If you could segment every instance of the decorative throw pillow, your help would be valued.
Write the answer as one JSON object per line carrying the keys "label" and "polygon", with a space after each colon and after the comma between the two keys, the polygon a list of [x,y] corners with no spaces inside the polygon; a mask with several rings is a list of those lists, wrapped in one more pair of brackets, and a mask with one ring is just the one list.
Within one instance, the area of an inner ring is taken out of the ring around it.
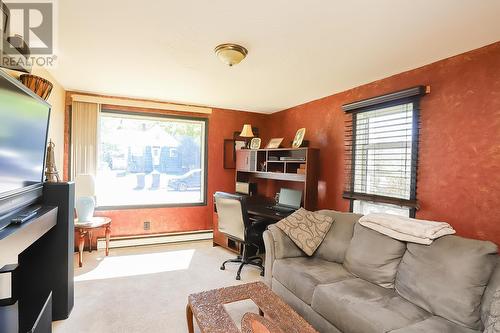
{"label": "decorative throw pillow", "polygon": [[302,208],[301,208],[289,216],[279,221],[276,225],[280,229],[303,251],[309,256],[313,254],[322,242],[330,228],[334,220],[332,217],[308,211]]}

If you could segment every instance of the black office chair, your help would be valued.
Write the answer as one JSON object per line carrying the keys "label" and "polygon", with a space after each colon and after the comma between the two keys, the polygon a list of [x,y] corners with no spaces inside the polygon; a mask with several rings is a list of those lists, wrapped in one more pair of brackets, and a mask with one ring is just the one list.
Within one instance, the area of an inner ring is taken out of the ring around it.
{"label": "black office chair", "polygon": [[249,219],[246,204],[246,197],[217,191],[214,195],[218,217],[218,228],[221,233],[225,234],[228,238],[240,243],[240,255],[235,259],[226,260],[219,269],[224,270],[226,263],[241,263],[236,275],[236,280],[241,280],[240,274],[245,265],[251,265],[260,268],[261,272],[261,276],[264,276],[264,269],[262,257],[252,255],[257,249],[257,254],[264,250],[264,246],[262,234],[267,225],[266,220]]}

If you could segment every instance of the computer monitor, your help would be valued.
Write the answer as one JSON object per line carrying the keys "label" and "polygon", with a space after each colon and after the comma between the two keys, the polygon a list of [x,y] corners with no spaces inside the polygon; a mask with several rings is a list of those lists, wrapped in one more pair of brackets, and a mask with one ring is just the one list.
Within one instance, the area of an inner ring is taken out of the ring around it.
{"label": "computer monitor", "polygon": [[278,204],[282,206],[284,206],[297,209],[300,208],[302,196],[302,191],[294,190],[293,189],[281,188],[280,191]]}

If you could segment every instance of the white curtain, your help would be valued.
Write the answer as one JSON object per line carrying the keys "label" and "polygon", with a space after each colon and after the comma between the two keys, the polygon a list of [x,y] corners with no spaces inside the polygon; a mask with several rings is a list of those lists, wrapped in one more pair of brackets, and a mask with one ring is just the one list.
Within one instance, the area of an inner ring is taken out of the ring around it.
{"label": "white curtain", "polygon": [[70,176],[73,181],[78,175],[83,174],[93,175],[95,177],[97,168],[98,158],[98,146],[99,124],[99,120],[101,109],[101,105],[96,103],[79,102],[73,101],[72,104],[71,142],[71,171]]}

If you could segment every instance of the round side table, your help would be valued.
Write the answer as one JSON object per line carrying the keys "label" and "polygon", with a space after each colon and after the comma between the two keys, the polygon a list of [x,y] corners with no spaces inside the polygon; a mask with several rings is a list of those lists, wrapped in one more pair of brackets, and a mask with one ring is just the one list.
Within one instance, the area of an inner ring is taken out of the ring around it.
{"label": "round side table", "polygon": [[74,222],[75,229],[79,234],[79,242],[78,246],[79,250],[79,267],[83,267],[83,253],[85,242],[85,236],[88,235],[89,241],[89,249],[92,253],[92,235],[94,229],[105,228],[106,246],[106,256],[110,255],[109,254],[109,244],[111,232],[111,218],[105,217],[92,217],[90,221],[80,222],[76,218]]}

